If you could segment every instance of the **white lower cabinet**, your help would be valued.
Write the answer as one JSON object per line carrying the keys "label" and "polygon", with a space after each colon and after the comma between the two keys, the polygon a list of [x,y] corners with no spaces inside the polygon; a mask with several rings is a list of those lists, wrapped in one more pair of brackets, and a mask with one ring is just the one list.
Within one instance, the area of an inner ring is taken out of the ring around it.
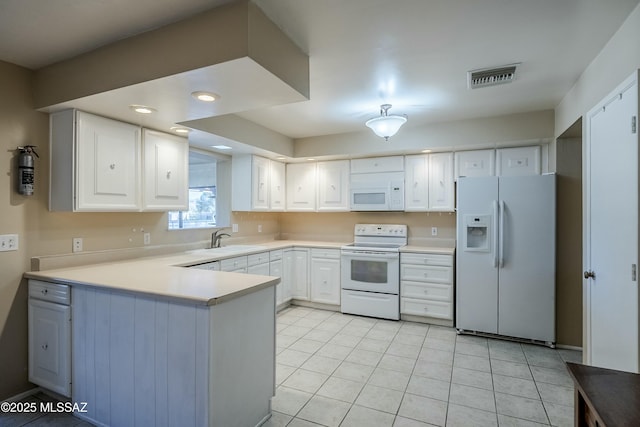
{"label": "white lower cabinet", "polygon": [[310,287],[311,293],[311,301],[321,303],[339,305],[340,301],[340,250],[336,249],[317,249],[313,248],[311,252]]}
{"label": "white lower cabinet", "polygon": [[401,284],[400,296],[401,294],[400,309],[401,315],[410,315],[443,320],[452,322],[454,302],[453,297],[453,255],[446,254],[420,253],[402,252],[401,257],[401,270],[400,274]]}
{"label": "white lower cabinet", "polygon": [[285,301],[285,294],[290,295],[290,292],[285,292],[284,289],[286,286],[286,278],[284,272],[284,254],[283,250],[274,250],[269,252],[269,275],[271,276],[280,277],[280,283],[276,287],[276,307],[284,303],[289,301],[290,296]]}
{"label": "white lower cabinet", "polygon": [[291,288],[291,298],[302,300],[309,300],[310,296],[309,287],[309,249],[305,248],[294,248],[291,252],[291,260],[288,273],[291,280],[290,282]]}
{"label": "white lower cabinet", "polygon": [[29,280],[29,289],[28,317],[29,337],[29,381],[42,387],[71,398],[71,320],[70,291],[69,286],[33,280]]}

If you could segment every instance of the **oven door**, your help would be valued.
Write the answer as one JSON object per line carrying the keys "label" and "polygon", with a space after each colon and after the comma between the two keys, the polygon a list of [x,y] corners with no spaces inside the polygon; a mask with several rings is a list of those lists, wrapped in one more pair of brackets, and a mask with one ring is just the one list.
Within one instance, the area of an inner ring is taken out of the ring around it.
{"label": "oven door", "polygon": [[399,294],[399,253],[370,250],[344,249],[341,252],[341,288],[347,290],[355,290],[384,293],[389,294]]}

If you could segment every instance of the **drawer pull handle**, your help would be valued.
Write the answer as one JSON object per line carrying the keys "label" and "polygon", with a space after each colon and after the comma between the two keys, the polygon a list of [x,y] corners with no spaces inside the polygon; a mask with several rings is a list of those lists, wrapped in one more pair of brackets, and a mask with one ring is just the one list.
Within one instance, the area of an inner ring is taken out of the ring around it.
{"label": "drawer pull handle", "polygon": [[45,344],[41,346],[44,351],[45,349],[45,352],[48,348],[48,343],[45,343]]}
{"label": "drawer pull handle", "polygon": [[43,289],[42,292],[45,296],[48,292],[48,289]]}

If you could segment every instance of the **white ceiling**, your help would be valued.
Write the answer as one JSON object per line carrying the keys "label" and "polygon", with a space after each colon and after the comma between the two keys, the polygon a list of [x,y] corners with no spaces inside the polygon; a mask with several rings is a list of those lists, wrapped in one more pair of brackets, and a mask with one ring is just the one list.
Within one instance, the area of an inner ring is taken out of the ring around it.
{"label": "white ceiling", "polygon": [[[242,117],[292,138],[359,131],[365,131],[363,121],[378,114],[380,103],[392,103],[391,113],[408,115],[410,122],[405,126],[554,108],[640,0],[266,0],[253,0],[309,56],[311,99],[307,101],[237,113]],[[226,2],[222,0],[0,0],[0,60],[36,69],[150,29],[170,23]],[[474,90],[466,89],[467,70],[520,62],[516,81],[503,86]]]}

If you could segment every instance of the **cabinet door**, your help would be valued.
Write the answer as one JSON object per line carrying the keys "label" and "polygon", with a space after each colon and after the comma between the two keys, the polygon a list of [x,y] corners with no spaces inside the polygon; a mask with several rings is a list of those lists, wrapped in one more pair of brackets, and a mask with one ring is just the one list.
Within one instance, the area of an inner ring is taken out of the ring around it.
{"label": "cabinet door", "polygon": [[140,195],[140,171],[141,159],[140,127],[77,111],[76,172],[75,182],[76,188],[76,211],[139,211],[141,206]]}
{"label": "cabinet door", "polygon": [[270,166],[270,162],[268,159],[257,156],[253,156],[252,163],[252,209],[255,210],[269,210],[269,196],[270,188],[269,184]]}
{"label": "cabinet door", "polygon": [[291,284],[291,297],[295,299],[308,300],[309,298],[309,251],[306,249],[296,249],[291,252],[293,257],[292,264],[293,271]]}
{"label": "cabinet door", "polygon": [[274,161],[270,161],[270,210],[275,211],[284,211],[285,207],[285,196],[286,192],[285,183],[285,164]]}
{"label": "cabinet door", "polygon": [[276,305],[279,305],[284,302],[283,299],[283,277],[282,279],[283,271],[283,259],[279,259],[269,262],[269,270],[268,275],[278,277],[281,279],[280,283],[276,287]]}
{"label": "cabinet door", "polygon": [[340,160],[342,161],[317,162],[318,186],[318,211],[349,211],[349,197],[348,193],[349,183],[349,160]]}
{"label": "cabinet door", "polygon": [[287,193],[286,200],[287,210],[292,211],[316,211],[316,163],[296,163],[296,164],[286,164],[286,177]]}
{"label": "cabinet door", "polygon": [[158,132],[145,129],[143,133],[144,179],[144,202],[143,209],[160,211],[165,210],[188,210],[188,164],[189,148],[187,139],[173,135]]}
{"label": "cabinet door", "polygon": [[351,173],[361,173],[384,172],[402,172],[404,169],[404,160],[403,156],[390,156],[386,157],[377,157],[351,160]]}
{"label": "cabinet door", "polygon": [[429,155],[429,168],[428,172],[429,178],[429,210],[434,211],[454,211],[454,189],[453,166],[453,153],[437,153]]}
{"label": "cabinet door", "polygon": [[268,276],[270,272],[270,267],[269,263],[262,263],[264,264],[259,264],[250,266],[246,269],[249,274],[264,275]]}
{"label": "cabinet door", "polygon": [[405,157],[405,211],[427,211],[429,207],[428,163],[428,155],[413,155]]}
{"label": "cabinet door", "polygon": [[340,259],[311,258],[311,300],[315,302],[340,305]]}
{"label": "cabinet door", "polygon": [[292,291],[291,288],[291,283],[293,282],[294,266],[294,250],[284,250],[283,253],[283,270],[281,278],[281,287],[282,303],[287,302],[291,300]]}
{"label": "cabinet door", "polygon": [[29,381],[39,385],[47,389],[68,397],[71,397],[71,337],[70,306],[29,299],[28,315],[29,319]]}
{"label": "cabinet door", "polygon": [[467,177],[490,176],[495,176],[495,152],[492,148],[487,150],[483,150],[463,151],[455,153],[455,179],[457,180],[461,176]]}
{"label": "cabinet door", "polygon": [[539,145],[530,147],[505,148],[496,150],[496,157],[497,171],[496,175],[501,176],[539,175],[541,172],[541,154]]}

